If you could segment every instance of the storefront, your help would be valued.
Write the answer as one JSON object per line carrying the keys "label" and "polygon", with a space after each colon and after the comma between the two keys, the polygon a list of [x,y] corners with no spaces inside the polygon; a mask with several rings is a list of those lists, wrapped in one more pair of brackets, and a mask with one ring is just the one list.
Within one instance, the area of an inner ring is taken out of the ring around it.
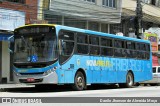
{"label": "storefront", "polygon": [[1,12],[0,17],[0,83],[9,83],[13,81],[12,70],[12,55],[10,53],[9,48],[8,50],[10,42],[9,37],[10,37],[14,34],[12,33],[14,29],[25,24],[25,14],[24,12],[11,10],[5,9],[0,8],[0,14]]}
{"label": "storefront", "polygon": [[151,43],[152,51],[151,49],[152,53],[152,65],[154,66],[158,66],[159,65],[158,58],[158,35],[155,33],[150,32],[148,31],[147,33],[147,30],[144,34],[144,38],[145,40],[149,40]]}
{"label": "storefront", "polygon": [[10,33],[10,34],[3,32],[4,33],[0,33],[0,83],[7,83],[8,81],[7,80],[10,76],[11,79],[9,80],[13,80],[13,78],[11,78],[12,74],[12,72],[10,72],[10,61],[9,63],[10,59],[10,52],[8,50],[9,43],[8,38],[13,35]]}

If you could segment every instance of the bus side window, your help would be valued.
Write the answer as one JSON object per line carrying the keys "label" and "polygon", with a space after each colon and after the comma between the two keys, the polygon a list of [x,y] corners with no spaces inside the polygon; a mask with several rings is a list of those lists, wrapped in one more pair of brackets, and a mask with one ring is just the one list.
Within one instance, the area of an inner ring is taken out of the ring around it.
{"label": "bus side window", "polygon": [[61,30],[59,34],[60,49],[60,64],[63,64],[72,54],[74,50],[74,43],[75,45],[74,40],[74,32],[71,31]]}
{"label": "bus side window", "polygon": [[112,39],[108,38],[101,38],[101,46],[112,47]]}
{"label": "bus side window", "polygon": [[95,55],[99,55],[100,52],[99,47],[95,46],[90,46],[90,54]]}
{"label": "bus side window", "polygon": [[89,40],[90,44],[95,45],[99,45],[99,37],[91,36],[90,35]]}
{"label": "bus side window", "polygon": [[93,36],[89,36],[90,50],[90,54],[93,55],[99,55],[100,54],[100,50],[98,49],[100,49],[99,44],[99,37]]}
{"label": "bus side window", "polygon": [[113,42],[112,38],[105,37],[107,38],[103,37],[101,39],[101,45],[100,43],[101,47],[101,55],[104,56],[113,56],[113,50],[115,49],[112,48],[113,44]]}
{"label": "bus side window", "polygon": [[150,46],[147,44],[145,44],[145,51],[148,51],[146,52],[150,51]]}
{"label": "bus side window", "polygon": [[140,47],[140,43],[136,43],[136,50],[141,50]]}
{"label": "bus side window", "polygon": [[87,35],[83,33],[77,33],[77,53],[80,54],[88,54],[88,35]]}

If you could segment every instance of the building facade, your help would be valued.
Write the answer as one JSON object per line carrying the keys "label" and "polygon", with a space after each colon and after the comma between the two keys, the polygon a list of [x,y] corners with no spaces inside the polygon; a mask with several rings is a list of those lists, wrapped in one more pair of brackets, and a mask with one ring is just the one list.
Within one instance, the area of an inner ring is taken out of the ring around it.
{"label": "building facade", "polygon": [[[144,39],[144,32],[155,33],[160,37],[159,33],[160,23],[160,6],[159,4],[160,0],[142,0],[141,4],[142,6],[142,34],[141,38]],[[135,22],[136,12],[137,0],[123,0],[122,3],[122,17],[121,24],[116,25],[120,28],[119,29],[124,33],[124,35],[131,37],[137,37],[136,32],[135,34],[137,24],[136,20]],[[153,52],[153,65],[158,64],[158,52]],[[150,30],[151,29],[153,30]]]}
{"label": "building facade", "polygon": [[80,28],[104,32],[110,32],[110,24],[120,23],[121,21],[121,6],[122,0],[44,0],[41,4],[45,5],[44,6],[43,14],[42,18],[48,21],[48,23],[63,25]]}
{"label": "building facade", "polygon": [[9,83],[13,81],[13,76],[12,71],[13,73],[12,66],[12,55],[9,51],[8,49],[11,42],[7,39],[13,35],[13,30],[18,27],[26,24],[33,23],[36,21],[37,21],[38,5],[38,0],[0,0],[0,83]]}

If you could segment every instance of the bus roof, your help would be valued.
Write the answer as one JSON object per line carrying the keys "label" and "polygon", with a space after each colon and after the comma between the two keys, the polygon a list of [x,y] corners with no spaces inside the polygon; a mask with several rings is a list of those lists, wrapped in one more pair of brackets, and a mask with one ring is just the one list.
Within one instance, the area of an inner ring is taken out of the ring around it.
{"label": "bus roof", "polygon": [[30,25],[25,25],[15,29],[15,30],[21,28],[29,26],[34,26],[38,25],[43,26],[54,26],[59,29],[63,29],[70,30],[78,32],[83,32],[83,33],[96,35],[108,37],[120,39],[125,40],[137,41],[138,42],[150,43],[150,41],[148,40],[146,40],[134,38],[124,36],[120,36],[113,34],[106,33],[95,31],[83,29],[72,27],[60,25],[52,24],[28,24]]}
{"label": "bus roof", "polygon": [[83,33],[96,35],[108,37],[120,39],[125,40],[137,41],[138,42],[150,43],[150,41],[148,40],[146,40],[134,38],[124,36],[120,36],[112,34],[106,33],[95,31],[90,30],[82,29],[71,27],[59,25],[56,25],[56,27],[59,27],[60,29],[64,29],[68,30],[66,29],[79,32],[83,32]]}

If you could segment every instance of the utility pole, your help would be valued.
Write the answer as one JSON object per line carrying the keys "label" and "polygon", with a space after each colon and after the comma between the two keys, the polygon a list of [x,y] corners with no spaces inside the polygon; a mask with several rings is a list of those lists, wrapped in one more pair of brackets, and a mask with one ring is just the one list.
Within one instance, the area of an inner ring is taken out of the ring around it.
{"label": "utility pole", "polygon": [[136,14],[136,21],[137,23],[136,30],[137,37],[139,40],[141,35],[142,37],[142,7],[141,3],[142,1],[141,0],[137,0]]}

